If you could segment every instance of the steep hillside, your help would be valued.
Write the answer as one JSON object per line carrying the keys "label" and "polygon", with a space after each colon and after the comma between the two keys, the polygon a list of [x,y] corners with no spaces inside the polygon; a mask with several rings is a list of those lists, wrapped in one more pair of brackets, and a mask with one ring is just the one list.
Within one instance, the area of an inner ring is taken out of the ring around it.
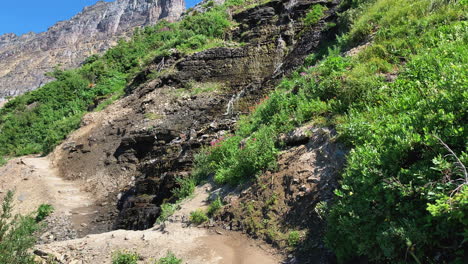
{"label": "steep hillside", "polygon": [[[161,212],[160,205],[168,200],[174,201],[178,198],[172,196],[173,189],[178,186],[177,179],[190,175],[194,154],[203,146],[209,145],[212,140],[233,131],[239,111],[247,111],[248,104],[273,87],[275,79],[271,77],[292,70],[283,65],[294,64],[317,47],[326,34],[325,19],[332,20],[336,3],[329,2],[329,11],[323,14],[322,23],[306,29],[301,20],[290,17],[291,11],[299,18],[305,14],[313,1],[299,2],[288,7],[282,1],[272,1],[251,9],[238,11],[232,18],[239,26],[231,31],[230,42],[225,47],[213,48],[183,57],[179,53],[158,57],[150,67],[135,79],[144,84],[132,87],[129,95],[100,113],[88,115],[84,126],[64,142],[55,162],[66,177],[88,179],[90,187],[99,182],[108,182],[116,175],[125,176],[127,182],[134,178],[134,183],[123,191],[118,205],[120,214],[115,223],[117,228],[142,229],[151,227]],[[156,70],[158,78],[146,81]],[[288,59],[289,52],[298,52],[292,59]],[[299,42],[296,38],[301,31],[303,36]],[[116,194],[108,193],[114,202]],[[244,40],[249,41],[242,45],[236,44]]]}
{"label": "steep hillside", "polygon": [[[219,233],[239,231],[272,244],[287,258],[286,263],[464,263],[466,256],[468,200],[468,150],[467,0],[302,0],[280,1],[230,0],[223,2],[206,1],[184,14],[181,21],[173,23],[161,22],[136,33],[130,41],[121,43],[101,56],[92,56],[80,69],[54,72],[56,80],[35,91],[13,99],[0,110],[0,154],[6,157],[35,153],[47,153],[63,178],[80,182],[101,207],[85,232],[92,233],[92,225],[104,225],[108,228],[146,231],[127,231],[86,237],[81,240],[45,245],[44,249],[65,251],[69,247],[73,256],[80,257],[76,242],[95,254],[107,239],[104,256],[92,256],[86,260],[107,259],[116,243],[128,245],[154,226],[163,234],[167,224],[169,233],[165,235],[151,233],[152,238],[163,240],[151,245],[180,247],[177,252],[197,261],[199,256],[173,240],[180,233],[171,230],[176,225],[193,237],[200,233],[185,225],[199,225]],[[146,257],[151,250],[147,248],[153,241],[139,248]]]}
{"label": "steep hillside", "polygon": [[44,75],[52,70],[58,65],[64,69],[76,67],[92,54],[101,53],[117,43],[120,38],[130,35],[135,27],[151,25],[162,19],[175,22],[186,8],[183,0],[153,1],[140,0],[136,1],[124,0],[119,0],[111,2],[100,1],[94,5],[85,8],[78,14],[69,20],[60,22],[49,28],[47,32],[37,34],[31,33],[20,36],[13,34],[7,34],[0,36],[0,101],[9,96],[15,96],[37,88],[53,79]]}
{"label": "steep hillside", "polygon": [[[355,261],[382,263],[461,263],[466,260],[468,175],[466,171],[467,151],[467,42],[466,1],[401,1],[378,0],[374,1],[345,1],[343,5],[351,8],[341,14],[342,22],[350,28],[324,53],[311,55],[304,66],[287,78],[247,116],[241,119],[234,135],[218,139],[214,145],[199,156],[195,171],[198,176],[213,175],[217,183],[239,184],[250,179],[255,183],[238,198],[228,198],[225,210],[218,219],[225,225],[271,241],[283,247],[297,248],[301,262],[318,262],[317,254],[324,246],[332,250],[340,262]],[[338,175],[343,148],[335,145],[337,141],[350,148],[343,170]],[[338,135],[318,129],[313,127],[335,127]],[[336,179],[341,187],[334,191],[334,200],[330,194],[336,184]],[[300,131],[293,130],[299,126],[305,126]],[[325,235],[325,245],[319,240]]]}

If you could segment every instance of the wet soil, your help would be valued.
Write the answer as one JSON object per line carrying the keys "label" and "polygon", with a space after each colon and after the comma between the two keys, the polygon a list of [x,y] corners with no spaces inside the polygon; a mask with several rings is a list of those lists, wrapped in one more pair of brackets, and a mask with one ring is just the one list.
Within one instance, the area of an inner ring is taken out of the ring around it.
{"label": "wet soil", "polygon": [[45,256],[53,256],[54,260],[60,263],[111,263],[112,255],[115,251],[124,250],[138,253],[140,257],[140,263],[152,263],[157,259],[165,256],[169,251],[174,253],[179,258],[183,259],[183,263],[198,264],[268,264],[281,263],[283,257],[268,245],[263,242],[253,240],[240,233],[223,230],[208,229],[194,226],[188,219],[191,211],[201,208],[206,208],[209,201],[211,186],[208,184],[197,188],[193,197],[184,201],[180,206],[179,210],[164,223],[147,230],[139,231],[121,230],[86,236],[79,239],[55,242],[37,246],[35,250]]}

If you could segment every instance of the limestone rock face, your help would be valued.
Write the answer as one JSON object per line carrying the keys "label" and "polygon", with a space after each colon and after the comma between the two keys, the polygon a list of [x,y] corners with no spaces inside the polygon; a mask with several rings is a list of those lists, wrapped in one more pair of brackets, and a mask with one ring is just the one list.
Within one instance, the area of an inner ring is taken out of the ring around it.
{"label": "limestone rock face", "polygon": [[144,26],[154,24],[161,19],[172,21],[177,20],[185,8],[184,0],[117,0],[113,2],[98,1],[95,5],[86,7],[79,13],[69,20],[56,23],[45,32],[37,34],[32,32],[19,36],[11,33],[0,36],[0,101],[7,96],[15,96],[37,88],[50,80],[43,75],[58,65],[65,69],[75,67],[82,63],[86,57],[104,51],[115,44],[119,38],[129,36],[135,27]]}

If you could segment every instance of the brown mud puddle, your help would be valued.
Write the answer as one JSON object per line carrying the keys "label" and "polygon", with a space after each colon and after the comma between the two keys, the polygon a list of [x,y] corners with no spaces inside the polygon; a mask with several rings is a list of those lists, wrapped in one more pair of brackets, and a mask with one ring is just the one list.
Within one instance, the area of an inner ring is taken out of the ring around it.
{"label": "brown mud puddle", "polygon": [[207,259],[219,258],[219,263],[226,264],[274,264],[281,263],[280,258],[271,253],[266,251],[266,246],[262,247],[262,243],[251,240],[241,234],[229,232],[227,235],[211,235],[200,238],[196,241],[200,243],[200,248],[199,248],[193,252]]}

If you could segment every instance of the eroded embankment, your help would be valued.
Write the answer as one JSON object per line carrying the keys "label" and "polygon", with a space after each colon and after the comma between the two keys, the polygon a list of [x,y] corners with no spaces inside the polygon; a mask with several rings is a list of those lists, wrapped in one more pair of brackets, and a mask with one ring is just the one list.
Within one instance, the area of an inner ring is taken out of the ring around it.
{"label": "eroded embankment", "polygon": [[[230,34],[233,41],[244,42],[245,45],[209,49],[184,57],[176,52],[169,56],[156,58],[151,66],[140,74],[127,89],[128,95],[101,112],[87,115],[84,119],[81,129],[71,135],[56,151],[54,162],[63,176],[69,179],[84,179],[86,187],[103,204],[107,204],[109,209],[118,207],[119,215],[114,223],[114,228],[141,229],[150,228],[160,213],[161,203],[174,201],[172,190],[178,186],[176,179],[190,176],[193,163],[193,155],[212,141],[233,132],[239,114],[247,112],[249,106],[256,103],[262,95],[275,86],[277,79],[301,64],[306,56],[315,51],[330,33],[326,23],[335,19],[337,1],[294,1],[286,2],[276,0],[235,13],[232,17],[238,25]],[[305,26],[302,19],[313,3],[328,6],[321,20],[317,24]],[[151,79],[151,72],[158,72],[158,78]]]}

